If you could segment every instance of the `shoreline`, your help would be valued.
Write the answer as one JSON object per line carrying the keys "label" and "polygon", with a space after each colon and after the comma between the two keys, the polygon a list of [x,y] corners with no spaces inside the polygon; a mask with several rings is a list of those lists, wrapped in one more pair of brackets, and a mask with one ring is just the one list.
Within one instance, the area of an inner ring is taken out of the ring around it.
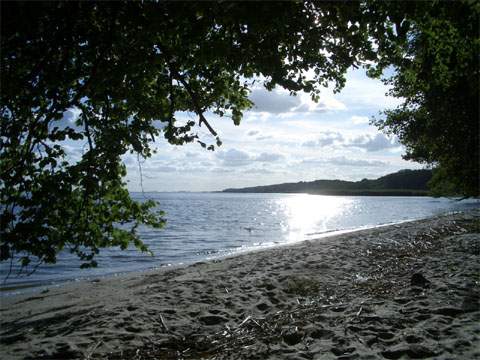
{"label": "shoreline", "polygon": [[[105,280],[118,277],[136,275],[140,276],[144,273],[153,271],[158,272],[186,268],[200,262],[208,262],[216,260],[222,260],[241,255],[263,251],[279,247],[290,246],[301,243],[305,241],[319,241],[328,238],[366,230],[371,230],[410,222],[426,220],[433,216],[408,219],[381,224],[360,226],[355,228],[328,230],[310,234],[304,234],[304,238],[293,242],[277,243],[272,242],[256,246],[248,246],[243,249],[239,248],[227,253],[215,256],[208,257],[195,261],[181,262],[163,265],[155,267],[95,275],[86,275],[77,277],[77,278],[45,282],[37,285],[23,285],[21,282],[16,285],[11,285],[12,288],[5,288],[0,285],[0,299],[24,295],[32,295],[37,294],[43,291],[62,287],[66,285],[99,280]],[[454,215],[463,212],[452,210],[433,217],[450,215]],[[220,249],[219,252],[225,251],[225,249]]]}
{"label": "shoreline", "polygon": [[[220,255],[207,257],[197,261],[173,263],[156,267],[96,275],[87,275],[78,277],[78,278],[47,282],[36,285],[12,285],[13,289],[5,289],[0,284],[0,298],[30,294],[35,294],[53,288],[60,288],[65,285],[93,281],[98,279],[103,280],[120,276],[139,275],[146,272],[156,271],[165,271],[188,267],[200,262],[208,262],[216,260],[221,260],[240,255],[262,251],[278,247],[289,246],[297,244],[306,241],[314,241],[359,231],[376,229],[378,228],[400,224],[407,222],[418,221],[430,218],[424,216],[423,218],[402,220],[383,224],[362,226],[355,228],[329,230],[310,234],[305,234],[306,238],[292,242],[276,243],[267,243],[255,246],[248,246],[243,249],[239,248],[231,252]],[[453,211],[443,214],[445,215],[457,213],[459,211]],[[18,289],[25,289],[25,291],[15,291]],[[226,249],[220,249],[219,252],[222,252]]]}
{"label": "shoreline", "polygon": [[[296,354],[315,357],[375,358],[381,355],[386,358],[444,356],[451,358],[480,357],[476,344],[480,338],[478,299],[480,285],[478,248],[480,242],[478,224],[480,213],[478,209],[465,213],[458,213],[360,230],[251,251],[198,263],[66,284],[40,293],[15,295],[0,298],[1,331],[0,336],[0,353],[5,359],[53,357],[62,358],[104,358],[117,359],[138,357],[146,359],[155,354],[165,358],[198,358],[202,353],[207,358],[252,358],[253,354],[261,354],[259,358],[291,358]],[[412,276],[417,273],[426,279],[428,286],[412,286]],[[418,338],[400,325],[409,320]],[[435,338],[439,347],[431,345]],[[464,344],[453,346],[458,340]]]}

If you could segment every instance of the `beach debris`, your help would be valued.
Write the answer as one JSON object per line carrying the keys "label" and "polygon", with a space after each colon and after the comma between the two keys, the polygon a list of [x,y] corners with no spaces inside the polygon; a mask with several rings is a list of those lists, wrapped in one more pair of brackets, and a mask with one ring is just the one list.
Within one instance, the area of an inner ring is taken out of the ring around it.
{"label": "beach debris", "polygon": [[411,278],[410,284],[412,285],[410,286],[422,287],[426,287],[430,285],[430,281],[425,278],[421,273],[414,273]]}
{"label": "beach debris", "polygon": [[246,317],[239,325],[237,329],[238,330],[240,328],[251,319],[251,316],[250,315]]}
{"label": "beach debris", "polygon": [[160,315],[159,315],[162,326],[167,333],[169,331],[164,319],[161,313]]}
{"label": "beach debris", "polygon": [[257,321],[253,318],[251,318],[251,321],[256,325],[261,328],[263,328],[259,323],[258,321]]}
{"label": "beach debris", "polygon": [[88,350],[86,356],[85,355],[85,360],[88,360],[92,358],[92,356],[97,348],[99,347],[102,342],[101,340],[94,344],[94,346],[90,349]]}
{"label": "beach debris", "polygon": [[366,283],[369,279],[369,277],[361,275],[362,274],[356,274],[355,277],[354,282],[359,284]]}

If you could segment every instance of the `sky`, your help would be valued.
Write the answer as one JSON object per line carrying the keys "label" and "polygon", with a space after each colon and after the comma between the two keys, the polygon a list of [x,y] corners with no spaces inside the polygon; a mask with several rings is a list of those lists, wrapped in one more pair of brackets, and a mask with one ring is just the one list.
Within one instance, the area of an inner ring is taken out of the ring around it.
{"label": "sky", "polygon": [[[389,90],[381,81],[368,78],[363,70],[348,70],[346,86],[340,93],[334,94],[330,87],[322,89],[319,102],[315,104],[305,92],[292,97],[281,87],[270,92],[260,86],[252,89],[250,98],[255,104],[251,110],[245,112],[241,125],[235,126],[230,118],[221,118],[211,113],[206,113],[207,120],[219,134],[223,144],[213,152],[204,149],[197,143],[180,146],[169,145],[162,137],[152,145],[158,151],[151,158],[141,159],[140,166],[136,155],[126,154],[122,159],[127,167],[127,187],[132,191],[169,191],[216,191],[234,187],[242,187],[324,179],[336,179],[356,181],[365,178],[373,179],[403,169],[422,168],[420,164],[406,161],[401,158],[404,149],[395,138],[387,137],[368,121],[385,109],[395,107],[400,101],[385,94]],[[215,140],[205,127],[197,128],[203,140],[213,144]],[[196,119],[195,114],[175,114],[178,119]]]}

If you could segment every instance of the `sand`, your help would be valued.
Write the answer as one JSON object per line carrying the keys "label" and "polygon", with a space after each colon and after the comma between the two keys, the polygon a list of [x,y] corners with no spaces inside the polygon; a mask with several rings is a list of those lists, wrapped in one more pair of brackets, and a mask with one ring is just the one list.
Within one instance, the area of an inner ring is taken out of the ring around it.
{"label": "sand", "polygon": [[466,213],[460,213],[362,231],[260,251],[169,270],[160,270],[69,284],[40,293],[2,298],[0,306],[1,325],[0,354],[2,359],[77,359],[374,359],[378,358],[397,359],[422,358],[449,359],[480,359],[480,313],[479,304],[480,282],[480,211],[476,210]]}

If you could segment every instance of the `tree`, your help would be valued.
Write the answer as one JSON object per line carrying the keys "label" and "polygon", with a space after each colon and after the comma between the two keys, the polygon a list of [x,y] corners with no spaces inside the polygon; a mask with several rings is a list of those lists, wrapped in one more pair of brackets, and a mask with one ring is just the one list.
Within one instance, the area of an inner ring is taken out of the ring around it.
{"label": "tree", "polygon": [[[134,245],[144,251],[148,250],[134,231],[140,223],[160,228],[165,221],[153,202],[138,203],[130,198],[123,179],[126,171],[119,157],[130,150],[146,158],[152,154],[151,142],[162,134],[170,144],[177,145],[195,141],[210,150],[222,143],[204,115],[206,111],[231,118],[238,125],[243,111],[250,106],[248,87],[255,79],[262,78],[267,89],[281,86],[293,92],[306,91],[317,99],[319,86],[333,81],[340,90],[345,80],[343,75],[348,68],[359,63],[358,53],[373,55],[364,24],[360,22],[360,3],[339,3],[334,1],[317,4],[313,2],[253,3],[220,3],[124,2],[120,3],[64,2],[27,3],[2,2],[1,65],[1,110],[0,195],[1,201],[0,260],[19,258],[23,267],[34,262],[54,263],[59,252],[67,250],[78,255],[84,262],[83,266],[95,266],[94,257],[101,247]],[[197,113],[199,126],[205,125],[215,139],[215,145],[199,141],[195,122],[179,123],[174,116],[179,110]],[[67,145],[72,142],[84,144],[84,152],[79,160],[67,154]],[[68,109],[77,109],[81,113],[74,127],[61,120]],[[316,79],[306,79],[304,72],[314,69]]]}
{"label": "tree", "polygon": [[[385,111],[383,117],[373,122],[388,133],[397,135],[401,143],[406,146],[406,159],[413,160],[436,167],[433,178],[430,184],[435,195],[449,195],[480,196],[479,167],[480,163],[479,154],[479,62],[478,56],[480,52],[479,25],[480,5],[475,1],[436,2],[372,3],[369,9],[369,17],[381,19],[388,15],[386,31],[381,31],[386,36],[377,36],[379,60],[376,67],[371,69],[371,75],[377,75],[388,66],[393,66],[395,70],[394,75],[385,79],[386,83],[392,85],[391,95],[404,99],[398,108]],[[384,29],[385,24],[379,24],[379,28]]]}

